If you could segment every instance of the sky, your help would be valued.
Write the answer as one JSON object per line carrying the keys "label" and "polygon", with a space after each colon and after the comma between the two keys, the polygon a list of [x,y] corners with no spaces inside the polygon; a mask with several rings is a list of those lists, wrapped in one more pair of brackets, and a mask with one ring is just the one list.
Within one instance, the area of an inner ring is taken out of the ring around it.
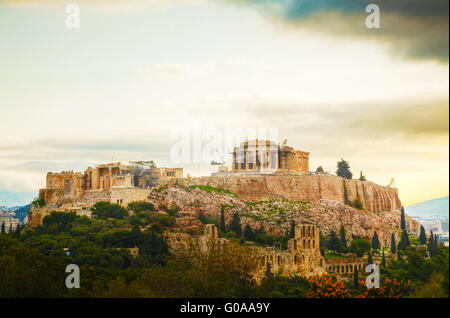
{"label": "sky", "polygon": [[[321,166],[334,174],[337,161],[344,157],[356,178],[362,170],[369,180],[386,186],[393,177],[403,203],[407,205],[449,195],[449,127],[448,0],[402,0],[380,1],[380,29],[368,29],[365,24],[367,0],[309,0],[71,0],[0,0],[0,205],[22,204],[36,196],[39,188],[45,187],[45,176],[48,171],[74,170],[83,171],[89,166],[112,161],[153,160],[160,166],[176,167],[181,165],[171,159],[170,152],[174,145],[174,129],[192,131],[193,127],[214,128],[222,131],[235,128],[276,128],[281,142],[284,138],[294,148],[310,152],[310,170]],[[80,9],[80,29],[66,28],[66,6],[70,3],[78,4]],[[206,162],[202,164],[184,163],[185,174],[208,175],[215,169]]]}

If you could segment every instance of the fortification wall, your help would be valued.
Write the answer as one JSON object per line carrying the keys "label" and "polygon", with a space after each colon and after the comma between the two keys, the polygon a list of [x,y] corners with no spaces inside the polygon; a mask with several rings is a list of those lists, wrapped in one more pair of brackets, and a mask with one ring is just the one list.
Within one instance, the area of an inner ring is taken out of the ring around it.
{"label": "fortification wall", "polygon": [[236,176],[214,177],[204,177],[188,179],[166,180],[160,185],[171,185],[175,183],[186,185],[206,185],[229,190],[235,193],[247,201],[258,201],[276,199],[287,199],[296,201],[317,202],[321,199],[334,200],[349,204],[359,199],[364,209],[371,212],[381,212],[379,211],[392,212],[401,208],[402,204],[399,198],[397,189],[381,186],[369,181],[347,180],[336,176],[318,175],[287,175],[283,176],[275,175],[260,175],[256,176]]}

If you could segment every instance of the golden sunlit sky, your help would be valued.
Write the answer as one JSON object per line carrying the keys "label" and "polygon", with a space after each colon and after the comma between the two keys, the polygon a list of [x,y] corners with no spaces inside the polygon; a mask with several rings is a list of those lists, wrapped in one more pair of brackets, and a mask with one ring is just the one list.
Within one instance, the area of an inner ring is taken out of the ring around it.
{"label": "golden sunlit sky", "polygon": [[[365,23],[367,1],[296,0],[92,0],[52,1],[24,0],[0,1],[0,205],[23,204],[37,195],[38,189],[44,187],[47,171],[83,170],[88,166],[111,161],[154,160],[160,166],[177,167],[168,156],[174,141],[170,138],[175,128],[192,129],[194,124],[221,129],[230,128],[278,128],[280,138],[297,149],[310,152],[310,169],[314,170],[320,165],[334,174],[337,160],[347,159],[356,178],[362,170],[369,180],[385,185],[394,177],[403,205],[407,205],[449,195],[449,127],[448,0],[403,0],[379,1],[381,29],[367,29]],[[70,3],[78,4],[80,9],[80,29],[67,29],[65,6]],[[207,163],[199,167],[184,164],[185,173],[209,175],[213,170]]]}

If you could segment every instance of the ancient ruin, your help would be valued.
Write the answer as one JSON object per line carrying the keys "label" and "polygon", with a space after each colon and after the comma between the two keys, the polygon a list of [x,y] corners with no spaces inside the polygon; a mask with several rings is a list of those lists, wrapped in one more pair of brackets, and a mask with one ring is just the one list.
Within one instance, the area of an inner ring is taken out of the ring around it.
{"label": "ancient ruin", "polygon": [[235,147],[233,152],[232,167],[232,172],[259,173],[305,173],[309,171],[309,153],[304,151],[296,150],[294,148],[287,146],[286,142],[280,145],[269,140],[257,140],[247,141],[243,142],[239,147]]}

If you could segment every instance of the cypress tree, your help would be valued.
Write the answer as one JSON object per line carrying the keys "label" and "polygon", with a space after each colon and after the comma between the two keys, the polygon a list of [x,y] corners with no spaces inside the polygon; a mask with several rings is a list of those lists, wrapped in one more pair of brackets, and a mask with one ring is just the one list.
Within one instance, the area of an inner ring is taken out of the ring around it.
{"label": "cypress tree", "polygon": [[391,253],[394,254],[396,253],[396,246],[395,237],[394,233],[392,233],[391,240]]}
{"label": "cypress tree", "polygon": [[371,252],[369,252],[368,255],[368,264],[373,264],[373,261]]}
{"label": "cypress tree", "polygon": [[2,223],[1,228],[1,233],[2,235],[6,233],[5,224],[6,223]]}
{"label": "cypress tree", "polygon": [[430,237],[430,238],[428,242],[428,249],[430,257],[434,257],[437,256],[439,250],[438,249],[437,240],[432,231]]}
{"label": "cypress tree", "polygon": [[219,226],[219,230],[223,232],[224,233],[226,233],[226,228],[224,212],[224,206],[222,206],[221,209],[220,222]]}
{"label": "cypress tree", "polygon": [[254,241],[255,237],[255,234],[253,230],[250,226],[251,225],[247,224],[246,225],[244,229],[244,233],[243,234],[245,239],[249,241]]}
{"label": "cypress tree", "polygon": [[427,243],[427,239],[424,227],[423,226],[422,224],[420,230],[419,240],[422,245],[425,245]]}
{"label": "cypress tree", "polygon": [[342,252],[346,251],[347,245],[345,229],[343,225],[341,225],[340,232],[340,246],[341,246],[339,251]]}
{"label": "cypress tree", "polygon": [[233,215],[229,225],[229,230],[233,231],[236,235],[237,238],[240,238],[242,235],[242,227],[240,218],[238,213],[236,211]]}
{"label": "cypress tree", "polygon": [[353,174],[352,174],[350,170],[350,166],[348,162],[343,159],[337,163],[337,169],[336,173],[339,177],[347,179],[352,179]]}
{"label": "cypress tree", "polygon": [[379,250],[380,248],[380,244],[377,232],[375,230],[374,233],[372,240],[372,248],[375,250]]}
{"label": "cypress tree", "polygon": [[382,253],[382,258],[381,265],[382,267],[386,267],[386,261],[384,251],[384,249]]}
{"label": "cypress tree", "polygon": [[269,280],[273,278],[273,275],[271,271],[271,267],[270,263],[267,263],[265,274],[265,279],[268,279]]}
{"label": "cypress tree", "polygon": [[296,237],[295,236],[295,227],[296,225],[294,220],[292,220],[290,226],[290,231],[289,236],[292,238]]}
{"label": "cypress tree", "polygon": [[400,241],[398,247],[399,251],[400,250],[406,251],[407,247],[410,246],[409,238],[407,233],[406,230],[403,230]]}
{"label": "cypress tree", "polygon": [[358,270],[359,269],[355,268],[354,272],[354,276],[353,278],[354,280],[353,285],[354,283],[354,288],[358,290],[359,290],[359,275]]}
{"label": "cypress tree", "polygon": [[340,251],[341,247],[341,244],[335,232],[333,231],[330,232],[330,237],[328,245],[328,248],[333,251]]}
{"label": "cypress tree", "polygon": [[401,212],[401,230],[406,230],[406,226],[405,215],[404,208],[402,205]]}

